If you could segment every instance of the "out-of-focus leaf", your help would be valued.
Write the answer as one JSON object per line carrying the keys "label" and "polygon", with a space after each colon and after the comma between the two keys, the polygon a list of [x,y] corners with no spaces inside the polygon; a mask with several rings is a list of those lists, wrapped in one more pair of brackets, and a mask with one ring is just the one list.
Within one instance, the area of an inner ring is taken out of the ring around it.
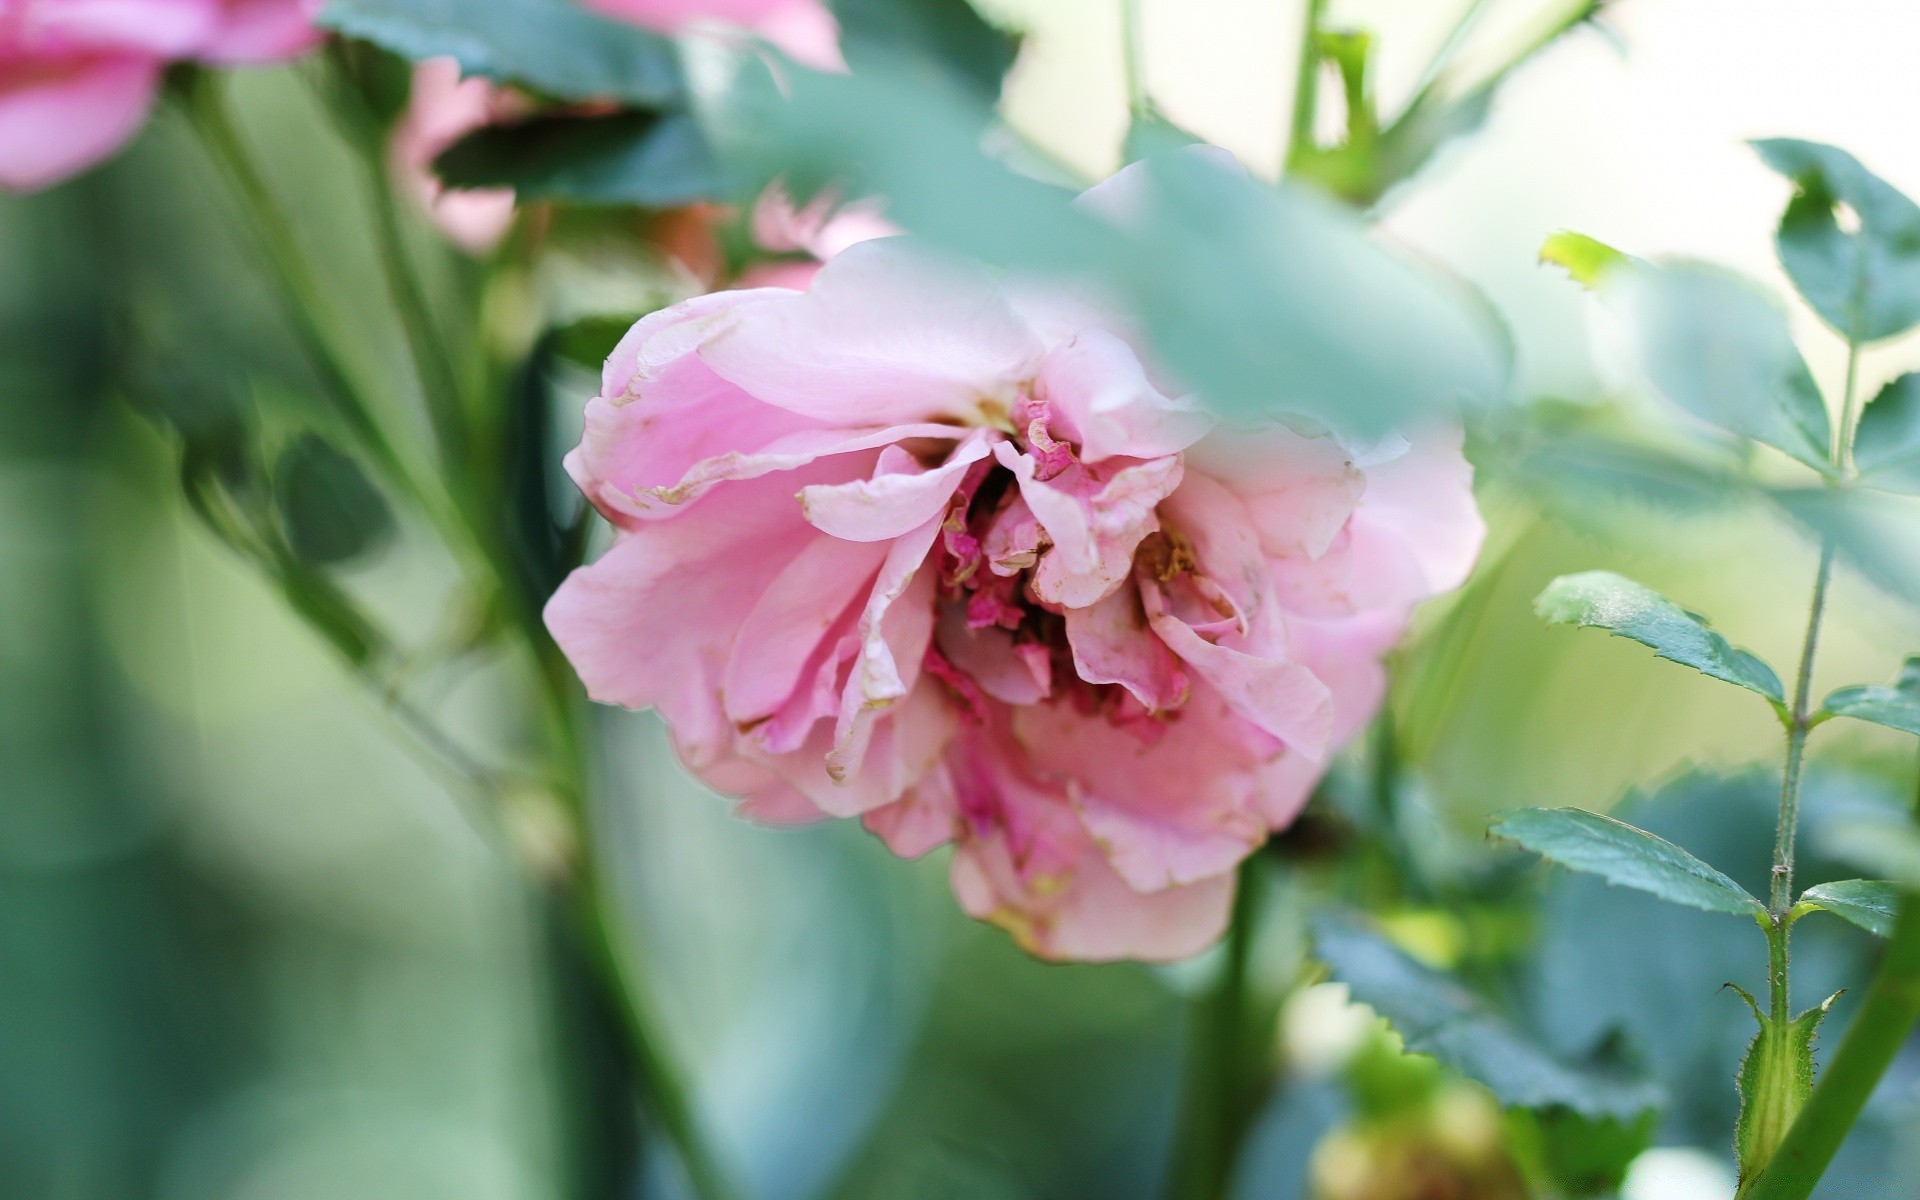
{"label": "out-of-focus leaf", "polygon": [[1908,494],[1920,495],[1920,372],[1906,373],[1889,382],[1865,407],[1859,419],[1854,448],[1855,462],[1867,486]]}
{"label": "out-of-focus leaf", "polygon": [[523,199],[561,199],[577,202],[666,208],[721,195],[721,171],[695,119],[683,112],[631,111],[608,116],[545,116],[510,125],[491,126],[467,135],[435,160],[436,173],[450,186],[461,188],[510,187]]}
{"label": "out-of-focus leaf", "polygon": [[[783,176],[801,194],[835,183],[846,193],[886,195],[889,217],[917,236],[1004,268],[1085,280],[1137,315],[1165,366],[1219,409],[1236,415],[1297,413],[1361,436],[1459,406],[1505,398],[1509,363],[1500,330],[1463,286],[1380,247],[1356,216],[1301,188],[1273,188],[1205,153],[1150,157],[1101,210],[1073,203],[1072,193],[1014,172],[981,150],[978,109],[954,90],[876,66],[855,76],[798,75],[787,103],[769,85],[749,103],[713,115],[707,122],[759,184]],[[734,98],[755,96],[752,85],[729,90]]]}
{"label": "out-of-focus leaf", "polygon": [[1823,705],[1825,713],[1871,722],[1906,732],[1920,734],[1920,654],[1907,657],[1893,686],[1859,685],[1838,689],[1829,695]]}
{"label": "out-of-focus leaf", "polygon": [[[1781,263],[1809,305],[1841,336],[1869,341],[1895,336],[1920,321],[1920,206],[1864,168],[1852,155],[1832,146],[1792,139],[1766,139],[1752,143],[1767,165],[1793,181],[1798,189],[1783,215],[1776,239]],[[1843,205],[1857,217],[1858,230],[1849,231],[1841,227],[1839,209]]]}
{"label": "out-of-focus leaf", "polygon": [[1606,1117],[1594,1119],[1566,1109],[1510,1113],[1507,1124],[1516,1141],[1532,1150],[1530,1155],[1559,1191],[1555,1194],[1576,1198],[1616,1197],[1631,1162],[1650,1145],[1659,1125],[1659,1112],[1650,1109],[1633,1118]]}
{"label": "out-of-focus leaf", "polygon": [[1811,1094],[1813,1079],[1813,1045],[1819,1027],[1838,995],[1832,996],[1818,1006],[1786,1021],[1777,1021],[1764,1013],[1749,992],[1735,987],[1753,1011],[1760,1026],[1742,1064],[1738,1079],[1741,1107],[1735,1140],[1742,1184],[1764,1169]]}
{"label": "out-of-focus leaf", "polygon": [[1879,937],[1890,937],[1899,902],[1900,890],[1888,882],[1856,879],[1829,882],[1807,889],[1795,904],[1795,912],[1817,910],[1829,912]]}
{"label": "out-of-focus leaf", "polygon": [[1580,809],[1518,809],[1495,816],[1489,835],[1518,846],[1568,868],[1601,877],[1609,883],[1648,892],[1668,901],[1708,911],[1763,917],[1766,908],[1734,880],[1673,843],[1613,818]]}
{"label": "out-of-focus leaf", "polygon": [[1660,1103],[1660,1089],[1644,1079],[1626,1077],[1617,1070],[1570,1064],[1551,1054],[1490,1009],[1483,1000],[1454,979],[1413,960],[1384,937],[1349,918],[1324,915],[1313,922],[1315,953],[1336,979],[1347,984],[1355,1000],[1367,1004],[1393,1025],[1411,1052],[1428,1055],[1486,1085],[1504,1106],[1538,1109],[1562,1107],[1587,1116],[1632,1119]]}
{"label": "out-of-focus leaf", "polygon": [[1920,830],[1903,814],[1890,813],[1882,816],[1856,816],[1835,821],[1821,832],[1820,848],[1835,858],[1909,888],[1920,889]]}
{"label": "out-of-focus leaf", "polygon": [[341,38],[327,48],[339,73],[340,82],[354,91],[362,108],[378,130],[387,131],[404,114],[411,97],[412,65],[402,57],[370,42]]}
{"label": "out-of-focus leaf", "polygon": [[1559,435],[1535,448],[1523,450],[1499,466],[1520,478],[1532,489],[1564,498],[1581,516],[1595,516],[1593,500],[1599,499],[1610,504],[1625,501],[1681,515],[1693,515],[1722,510],[1751,498],[1753,490],[1743,478],[1707,463],[1681,457],[1659,448],[1595,434]]}
{"label": "out-of-focus leaf", "polygon": [[1810,488],[1772,491],[1774,502],[1817,540],[1831,540],[1841,560],[1882,590],[1913,605],[1920,606],[1920,503],[1910,499],[1854,489]]}
{"label": "out-of-focus leaf", "polygon": [[1759,286],[1736,274],[1704,263],[1633,263],[1608,272],[1599,293],[1619,319],[1638,371],[1670,402],[1724,431],[1771,445],[1823,473],[1830,472],[1830,425],[1826,405],[1790,334],[1785,312]]}
{"label": "out-of-focus leaf", "polygon": [[644,314],[588,315],[552,331],[554,354],[597,374],[621,339]]}
{"label": "out-of-focus leaf", "polygon": [[1198,144],[1203,140],[1174,123],[1156,109],[1150,108],[1132,115],[1122,148],[1123,157],[1129,162],[1178,150],[1183,147]]}
{"label": "out-of-focus leaf", "polygon": [[1019,39],[987,22],[967,0],[832,0],[832,8],[840,26],[843,52],[852,68],[861,71],[871,59],[892,64],[904,63],[944,71],[990,106],[999,99],[1003,79],[1018,53]]}
{"label": "out-of-focus leaf", "polygon": [[394,532],[394,518],[386,502],[354,460],[311,432],[298,438],[280,454],[273,473],[275,499],[288,545],[303,562],[316,565],[334,565],[359,557],[383,544]]}
{"label": "out-of-focus leaf", "polygon": [[1733,646],[1702,618],[1683,609],[1655,591],[1611,572],[1591,571],[1554,579],[1536,601],[1536,612],[1548,622],[1604,629],[1652,648],[1658,656],[1757,693],[1778,706],[1784,703],[1784,692],[1777,674],[1755,655]]}
{"label": "out-of-focus leaf", "polygon": [[1364,203],[1373,203],[1423,168],[1441,148],[1452,141],[1479,132],[1490,113],[1498,84],[1495,80],[1455,98],[1444,98],[1432,93],[1423,93],[1376,137],[1372,177]]}
{"label": "out-of-focus leaf", "polygon": [[1549,236],[1543,243],[1539,252],[1539,261],[1560,266],[1578,283],[1590,290],[1595,289],[1602,275],[1612,268],[1632,260],[1618,249],[1585,235],[1571,231],[1559,231]]}
{"label": "out-of-focus leaf", "polygon": [[686,87],[676,52],[669,40],[630,24],[597,16],[572,0],[327,0],[318,23],[344,34],[380,45],[410,60],[453,56],[464,72],[522,84],[555,96],[578,99],[609,99],[646,107],[671,105],[681,100]]}

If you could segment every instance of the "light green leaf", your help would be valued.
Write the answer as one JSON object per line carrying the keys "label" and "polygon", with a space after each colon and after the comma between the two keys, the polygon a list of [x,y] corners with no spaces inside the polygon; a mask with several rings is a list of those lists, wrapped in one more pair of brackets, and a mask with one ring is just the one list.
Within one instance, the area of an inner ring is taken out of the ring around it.
{"label": "light green leaf", "polygon": [[1823,473],[1830,472],[1830,423],[1824,400],[1792,338],[1785,313],[1767,292],[1742,276],[1704,263],[1682,262],[1622,264],[1607,272],[1599,294],[1618,317],[1636,368],[1657,391],[1676,406],[1729,433],[1771,445]]}
{"label": "light green leaf", "polygon": [[1816,540],[1830,541],[1843,562],[1890,595],[1920,607],[1920,504],[1910,498],[1857,489],[1823,488],[1779,489],[1770,493],[1774,501]]}
{"label": "light green leaf", "polygon": [[1539,262],[1560,265],[1578,283],[1591,290],[1596,287],[1602,275],[1613,268],[1633,260],[1621,251],[1588,236],[1571,231],[1559,231],[1549,236],[1542,245],[1539,254]]}
{"label": "light green leaf", "polygon": [[1859,420],[1854,447],[1855,462],[1866,486],[1913,495],[1920,495],[1920,371],[1901,375],[1884,386],[1863,410]]}
{"label": "light green leaf", "polygon": [[1900,900],[1900,890],[1889,882],[1856,879],[1831,882],[1815,886],[1802,893],[1794,908],[1794,914],[1816,910],[1830,912],[1879,937],[1890,936]]}
{"label": "light green leaf", "polygon": [[1371,1007],[1400,1034],[1410,1052],[1428,1055],[1487,1086],[1504,1106],[1534,1109],[1566,1108],[1591,1118],[1632,1119],[1661,1102],[1659,1088],[1644,1079],[1630,1077],[1613,1068],[1568,1063],[1545,1049],[1492,1011],[1483,1000],[1453,978],[1413,960],[1380,934],[1351,918],[1323,914],[1312,922],[1315,953],[1337,980],[1347,985],[1354,999]]}
{"label": "light green leaf", "polygon": [[1825,713],[1853,718],[1920,735],[1920,655],[1908,656],[1894,686],[1860,685],[1838,689],[1828,696],[1822,707]]}
{"label": "light green leaf", "polygon": [[1813,1047],[1818,1028],[1838,995],[1786,1022],[1777,1022],[1765,1014],[1748,992],[1730,984],[1752,1008],[1760,1027],[1745,1056],[1738,1078],[1741,1105],[1735,1133],[1742,1185],[1760,1173],[1769,1162],[1811,1094],[1813,1083]]}
{"label": "light green leaf", "polygon": [[1582,810],[1529,808],[1497,814],[1489,831],[1492,837],[1518,846],[1570,869],[1599,876],[1611,884],[1645,891],[1672,902],[1708,911],[1764,917],[1765,907],[1731,878],[1672,843],[1621,821]]}
{"label": "light green leaf", "polygon": [[327,0],[318,23],[348,36],[370,41],[412,60],[452,56],[464,72],[527,85],[550,95],[580,99],[609,99],[643,107],[670,105],[682,102],[686,83],[671,41],[628,23],[597,16],[572,0]]}
{"label": "light green leaf", "polygon": [[[1776,238],[1781,263],[1809,305],[1842,337],[1871,341],[1897,335],[1920,321],[1920,206],[1867,170],[1852,155],[1829,145],[1791,139],[1767,139],[1752,143],[1767,165],[1795,182],[1798,191],[1784,212]],[[1841,227],[1839,207],[1850,209],[1859,226],[1851,232]]]}
{"label": "light green leaf", "polygon": [[652,208],[674,207],[723,195],[721,172],[697,123],[687,113],[631,111],[596,117],[566,115],[538,117],[520,123],[483,128],[463,138],[435,160],[435,171],[446,184],[460,188],[511,187],[522,200],[550,198],[590,204],[628,204]]}
{"label": "light green leaf", "polygon": [[967,0],[832,0],[831,6],[840,28],[843,52],[854,71],[865,70],[870,61],[905,62],[941,70],[989,106],[999,99],[1003,78],[1012,65],[1019,47],[1019,39],[987,22]]}
{"label": "light green leaf", "polygon": [[1784,704],[1784,690],[1776,673],[1761,659],[1732,645],[1700,618],[1650,589],[1609,571],[1593,571],[1554,579],[1536,601],[1536,612],[1548,622],[1598,628],[1645,645],[1662,657],[1759,694],[1777,706]]}

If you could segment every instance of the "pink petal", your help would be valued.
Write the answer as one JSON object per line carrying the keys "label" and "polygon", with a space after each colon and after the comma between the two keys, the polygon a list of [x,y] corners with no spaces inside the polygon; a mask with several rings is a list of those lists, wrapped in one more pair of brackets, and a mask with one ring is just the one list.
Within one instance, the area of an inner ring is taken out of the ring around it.
{"label": "pink petal", "polygon": [[901,537],[928,521],[942,516],[970,466],[986,457],[995,434],[975,433],[955,447],[945,464],[925,471],[906,454],[898,454],[892,462],[896,469],[888,470],[887,454],[872,479],[842,485],[809,487],[800,494],[800,502],[810,524],[835,537],[866,543]]}
{"label": "pink petal", "polygon": [[1178,457],[1157,459],[1108,472],[1095,472],[1077,465],[1050,482],[1036,480],[1034,462],[1009,443],[995,445],[995,458],[1015,475],[1021,495],[1053,544],[1040,558],[1032,589],[1043,601],[1069,608],[1089,606],[1114,589],[1131,572],[1133,555],[1147,535],[1160,528],[1154,508],[1180,484],[1182,468]]}
{"label": "pink petal", "polygon": [[993,279],[982,270],[952,262],[896,238],[862,241],[827,263],[807,293],[752,305],[700,351],[718,373],[767,403],[834,424],[909,423],[945,418],[977,426],[1007,419],[1021,385],[1036,369],[1043,348],[1009,307]]}
{"label": "pink petal", "polygon": [[953,840],[959,833],[959,813],[949,770],[942,764],[933,769],[903,798],[889,805],[867,812],[862,818],[863,825],[882,840],[894,854],[907,859],[917,858]]}
{"label": "pink petal", "polygon": [[28,55],[58,56],[78,52],[122,53],[137,57],[177,58],[192,55],[216,29],[221,16],[221,0],[38,0],[17,6],[11,14],[0,9],[0,23],[12,24],[6,32],[13,43]]}
{"label": "pink petal", "polygon": [[1191,684],[1176,657],[1148,626],[1137,588],[1121,587],[1087,608],[1068,609],[1064,619],[1077,675],[1090,684],[1121,684],[1152,712],[1177,708],[1187,701]]}
{"label": "pink petal", "polygon": [[817,662],[821,644],[847,611],[869,592],[888,548],[884,546],[851,542],[815,534],[759,595],[736,635],[721,685],[728,717],[743,728],[771,717],[800,685],[809,662]]}
{"label": "pink petal", "polygon": [[823,70],[845,70],[838,48],[838,26],[828,9],[817,0],[584,0],[585,5],[606,15],[671,35],[711,25],[729,25],[757,34],[783,50],[797,62]]}
{"label": "pink petal", "polygon": [[1169,399],[1151,385],[1132,347],[1105,329],[1088,329],[1053,350],[1040,369],[1038,388],[1054,411],[1056,429],[1078,445],[1080,459],[1092,463],[1116,456],[1149,459],[1175,454],[1198,442],[1214,422],[1191,402]]}
{"label": "pink petal", "polygon": [[938,516],[891,543],[858,627],[859,649],[835,729],[833,750],[825,757],[828,775],[839,781],[860,770],[876,722],[884,711],[910,692],[933,634],[935,572],[923,569],[941,528]]}
{"label": "pink petal", "polygon": [[209,62],[225,64],[260,64],[278,62],[302,54],[319,44],[323,35],[310,21],[316,5],[307,0],[223,0],[221,18],[213,34],[200,46],[195,56]]}
{"label": "pink petal", "polygon": [[1367,488],[1367,479],[1344,448],[1330,437],[1307,437],[1282,427],[1225,438],[1198,448],[1189,458],[1189,467],[1222,483],[1243,501],[1258,531],[1260,543],[1268,557],[1288,559],[1318,559],[1345,527]]}
{"label": "pink petal", "polygon": [[936,644],[949,663],[980,688],[984,694],[1004,703],[1017,705],[1034,704],[1045,698],[1050,692],[1017,649],[1012,632],[997,626],[970,628],[965,605],[948,604],[942,606],[935,633]]}
{"label": "pink petal", "polygon": [[132,138],[144,122],[158,86],[161,64],[148,57],[117,56],[50,61],[0,60],[0,187],[22,191],[39,190],[69,177],[114,154]]}

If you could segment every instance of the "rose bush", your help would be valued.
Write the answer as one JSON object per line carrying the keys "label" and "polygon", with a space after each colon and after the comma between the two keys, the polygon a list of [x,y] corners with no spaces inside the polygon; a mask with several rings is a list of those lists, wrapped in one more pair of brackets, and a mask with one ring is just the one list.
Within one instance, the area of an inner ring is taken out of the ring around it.
{"label": "rose bush", "polygon": [[546,619],[595,700],[661,711],[685,765],[755,818],[779,822],[855,816],[904,857],[953,842],[952,883],[966,911],[1005,926],[1031,951],[1060,958],[1180,958],[1217,937],[1229,911],[1236,863],[1295,818],[1331,753],[1369,720],[1385,692],[1380,656],[1399,637],[1413,604],[1462,581],[1483,537],[1457,430],[1426,430],[1361,450],[1314,429],[1280,426],[1216,436],[1214,420],[1155,378],[1121,321],[1057,290],[1009,283],[891,238],[861,242],[829,261],[806,292],[769,288],[709,294],[644,318],[612,354],[569,471],[619,533],[611,550],[569,578]]}
{"label": "rose bush", "polygon": [[0,187],[30,191],[55,184],[114,154],[139,131],[153,102],[164,67],[172,61],[193,60],[216,64],[261,64],[287,59],[312,47],[320,36],[309,20],[316,0],[0,0]]}

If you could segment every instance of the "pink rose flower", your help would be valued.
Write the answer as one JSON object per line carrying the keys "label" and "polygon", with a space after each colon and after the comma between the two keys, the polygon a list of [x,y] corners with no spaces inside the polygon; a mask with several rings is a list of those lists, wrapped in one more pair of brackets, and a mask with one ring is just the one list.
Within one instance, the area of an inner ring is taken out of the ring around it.
{"label": "pink rose flower", "polygon": [[1214,421],[1155,377],[1119,323],[1079,304],[933,257],[902,238],[857,243],[829,261],[806,293],[774,288],[708,294],[643,319],[612,354],[568,470],[619,533],[608,553],[571,576],[548,606],[547,623],[597,701],[659,709],[688,768],[755,818],[780,823],[855,816],[903,857],[952,843],[951,881],[965,911],[1004,926],[1030,951],[1056,959],[1182,958],[1216,938],[1228,917],[1236,864],[1296,817],[1333,751],[1364,727],[1385,694],[1381,656],[1402,633],[1412,605],[1463,580],[1483,538],[1458,430],[1430,430],[1363,450],[1286,426],[1213,437]]}
{"label": "pink rose flower", "polygon": [[511,225],[516,197],[511,188],[449,189],[432,173],[433,160],[464,136],[492,124],[524,116],[531,106],[483,77],[462,78],[458,62],[450,57],[423,61],[415,67],[408,109],[394,128],[391,148],[393,169],[446,236],[470,254],[484,254],[496,246]]}
{"label": "pink rose flower", "polygon": [[585,6],[603,14],[672,36],[686,32],[740,30],[764,39],[801,64],[824,70],[844,70],[837,23],[822,0],[582,0]]}
{"label": "pink rose flower", "polygon": [[263,63],[291,57],[311,47],[320,36],[309,21],[313,0],[0,0],[0,188],[35,191],[69,177],[116,153],[144,124],[166,63],[190,58],[220,64]]}

